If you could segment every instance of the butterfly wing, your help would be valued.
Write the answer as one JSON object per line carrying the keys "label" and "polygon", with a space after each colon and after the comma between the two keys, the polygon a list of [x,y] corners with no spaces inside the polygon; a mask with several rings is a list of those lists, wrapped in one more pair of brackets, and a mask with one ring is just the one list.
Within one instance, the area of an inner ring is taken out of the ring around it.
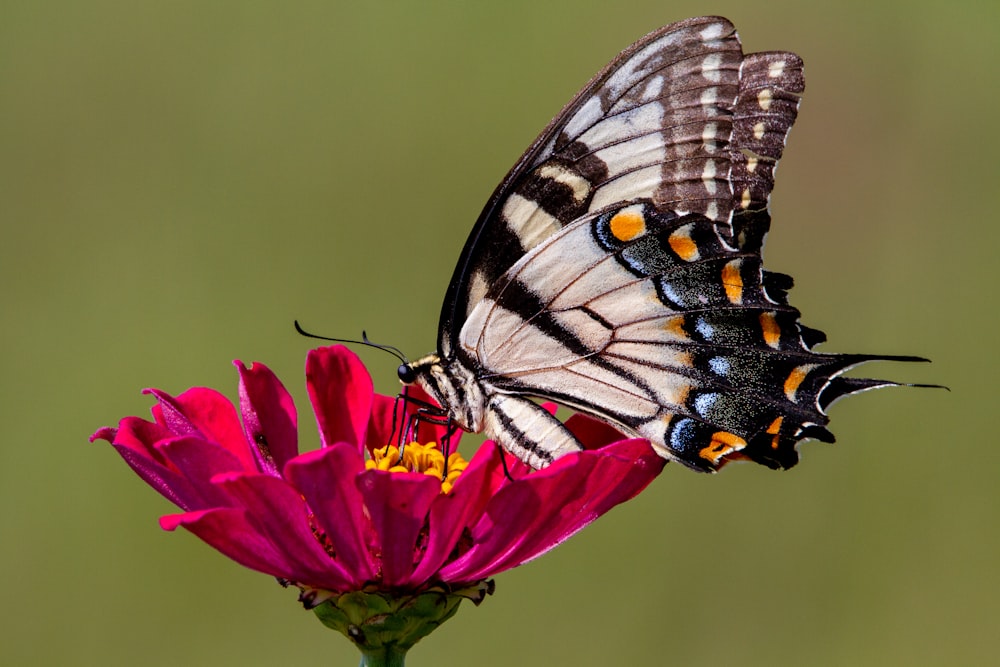
{"label": "butterfly wing", "polygon": [[[740,43],[733,24],[721,17],[701,17],[676,23],[649,34],[624,51],[584,88],[544,130],[500,184],[485,207],[467,241],[446,294],[440,320],[438,348],[442,358],[451,358],[463,323],[489,287],[520,258],[548,236],[584,214],[617,201],[646,197],[665,207],[703,213],[711,219],[727,223],[732,207],[728,148],[743,59]],[[788,68],[786,78],[793,77],[794,66]]]}
{"label": "butterfly wing", "polygon": [[555,400],[602,418],[627,432],[648,438],[662,455],[701,470],[715,470],[733,458],[748,458],[771,467],[789,467],[797,461],[796,442],[808,437],[831,441],[824,409],[842,395],[894,383],[839,377],[845,369],[876,357],[813,353],[824,334],[798,324],[799,313],[786,302],[791,278],[763,270],[760,253],[770,223],[767,207],[775,171],[804,88],[801,60],[793,53],[773,52],[744,55],[733,25],[720,17],[702,17],[663,27],[626,49],[564,108],[517,163],[491,197],[465,246],[442,308],[438,353],[412,364],[415,373],[460,425],[485,432],[535,468],[581,446],[570,432],[527,397]]}
{"label": "butterfly wing", "polygon": [[560,230],[524,256],[494,286],[472,312],[459,343],[477,363],[479,379],[500,395],[528,395],[560,402],[609,421],[626,432],[649,439],[662,455],[700,470],[714,470],[732,458],[747,458],[771,467],[786,468],[797,462],[796,443],[807,436],[831,442],[824,407],[844,393],[892,383],[838,378],[843,370],[874,357],[815,353],[809,347],[823,336],[798,324],[799,312],[786,302],[784,277],[763,271],[760,254],[730,246],[719,232],[719,224],[700,214],[677,215],[645,200],[585,216]]}

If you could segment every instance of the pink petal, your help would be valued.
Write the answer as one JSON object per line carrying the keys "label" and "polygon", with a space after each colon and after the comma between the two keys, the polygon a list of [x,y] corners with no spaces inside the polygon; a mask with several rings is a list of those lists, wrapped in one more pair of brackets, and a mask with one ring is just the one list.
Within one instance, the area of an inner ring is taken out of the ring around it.
{"label": "pink petal", "polygon": [[382,587],[402,586],[410,577],[415,568],[416,543],[421,530],[425,524],[431,504],[441,493],[440,479],[420,473],[393,473],[373,469],[365,471],[356,477],[357,485],[362,495],[381,549],[382,575]]}
{"label": "pink petal", "polygon": [[367,547],[366,535],[371,528],[364,514],[362,496],[357,488],[355,478],[364,468],[364,461],[353,445],[346,443],[334,443],[328,447],[303,454],[289,462],[285,468],[285,477],[299,490],[314,513],[318,524],[325,532],[339,561],[357,580],[366,581],[376,578],[376,565]]}
{"label": "pink petal", "polygon": [[240,376],[239,395],[245,434],[249,442],[254,444],[253,452],[258,463],[258,469],[277,476],[288,461],[298,455],[297,438],[297,414],[292,398],[280,381],[264,364],[254,362],[249,370],[241,362],[235,361]]}
{"label": "pink petal", "polygon": [[232,453],[216,444],[205,441],[198,436],[176,437],[163,426],[134,417],[129,417],[122,420],[118,429],[103,428],[91,438],[110,438],[114,447],[126,462],[143,480],[171,502],[186,510],[201,509],[222,504],[224,499],[209,481],[213,474],[239,469],[241,463]]}
{"label": "pink petal", "polygon": [[89,437],[89,442],[93,443],[96,439],[104,439],[110,443],[114,441],[118,431],[118,429],[113,427],[101,427]]}
{"label": "pink petal", "polygon": [[162,441],[156,448],[173,469],[177,470],[193,488],[197,490],[201,502],[195,505],[185,507],[189,510],[230,505],[228,497],[211,481],[216,475],[242,471],[242,464],[232,453],[216,444],[191,435]]}
{"label": "pink petal", "polygon": [[288,559],[286,554],[275,548],[270,539],[260,532],[244,510],[232,508],[218,508],[208,510],[161,517],[160,522],[162,529],[172,531],[181,525],[229,558],[247,567],[273,576],[330,590],[348,590],[352,584],[349,580],[340,576],[333,570],[323,573],[321,577],[314,579],[306,579],[313,574],[303,572],[296,561]]}
{"label": "pink petal", "polygon": [[576,437],[586,449],[597,449],[613,442],[623,440],[627,437],[607,423],[582,413],[576,413],[567,419],[565,425]]}
{"label": "pink petal", "polygon": [[[159,404],[153,406],[151,410],[155,421],[175,435],[200,435],[198,429],[184,413],[183,408],[175,398],[168,394],[159,390],[150,388],[143,390],[143,394],[150,394],[158,399]],[[214,390],[203,389],[208,393]]]}
{"label": "pink petal", "polygon": [[406,583],[411,586],[418,586],[431,578],[453,552],[465,529],[470,527],[483,510],[495,491],[490,482],[494,470],[500,469],[500,450],[496,447],[481,447],[457,480],[450,493],[440,495],[434,500],[430,510],[428,544],[410,580]]}
{"label": "pink petal", "polygon": [[559,506],[558,516],[531,532],[528,539],[523,541],[505,564],[505,568],[515,567],[542,554],[558,545],[617,505],[630,499],[644,489],[661,472],[666,460],[654,453],[647,440],[633,439],[615,443],[597,452],[584,452],[581,456],[593,457],[594,463],[589,472],[580,478],[576,493],[564,493],[560,484],[554,480],[542,480],[536,490],[544,503],[553,503]]}
{"label": "pink petal", "polygon": [[101,429],[91,436],[91,442],[97,439],[104,439],[113,444],[130,449],[146,457],[151,458],[162,464],[166,463],[154,446],[157,442],[175,435],[161,425],[147,421],[137,417],[126,417],[121,420],[118,429],[106,427]]}
{"label": "pink petal", "polygon": [[298,492],[282,479],[259,473],[243,473],[219,476],[215,482],[230,495],[236,506],[244,508],[259,533],[267,538],[274,548],[282,554],[284,562],[294,564],[297,573],[293,580],[314,584],[332,577],[339,582],[362,583],[349,573],[325,551],[318,541],[309,520],[309,510]]}
{"label": "pink petal", "polygon": [[473,530],[474,546],[467,552],[441,569],[438,576],[444,581],[454,583],[468,583],[504,571],[502,564],[521,542],[528,539],[528,533],[534,526],[548,518],[549,514],[532,486],[522,483],[518,480],[506,486],[495,496]]}
{"label": "pink petal", "polygon": [[306,365],[306,378],[309,394],[317,420],[323,447],[338,442],[347,442],[356,446],[360,454],[365,444],[372,407],[373,389],[371,378],[358,356],[341,345],[313,349],[308,353]]}
{"label": "pink petal", "polygon": [[[493,441],[484,441],[484,445],[490,445],[502,451],[507,471],[509,477],[515,480],[523,477],[534,472],[534,469],[529,466],[512,454],[503,450]],[[510,482],[508,475],[501,468],[495,472],[499,480],[498,488]]]}
{"label": "pink petal", "polygon": [[175,435],[196,435],[219,444],[226,448],[239,458],[245,470],[254,472],[257,468],[235,409],[231,402],[218,391],[195,386],[176,397],[154,389],[144,391],[154,395],[160,402],[152,409],[156,422],[165,426]]}
{"label": "pink petal", "polygon": [[146,483],[172,503],[185,510],[191,510],[205,507],[209,505],[202,493],[188,480],[182,475],[172,469],[167,467],[138,450],[124,445],[114,444],[113,446],[133,471]]}
{"label": "pink petal", "polygon": [[645,439],[618,442],[599,451],[587,451],[566,456],[547,468],[517,480],[500,490],[486,508],[486,515],[472,531],[476,546],[466,554],[441,570],[441,577],[448,581],[473,581],[519,565],[554,547],[618,504],[632,497],[652,481],[662,468],[664,460],[655,454]]}
{"label": "pink petal", "polygon": [[[383,447],[389,444],[396,445],[398,440],[397,429],[405,424],[405,418],[394,412],[397,408],[397,398],[378,394],[374,394],[371,415],[366,436],[365,446],[369,452]],[[397,423],[392,422],[394,414]],[[399,411],[403,409],[400,404]]]}

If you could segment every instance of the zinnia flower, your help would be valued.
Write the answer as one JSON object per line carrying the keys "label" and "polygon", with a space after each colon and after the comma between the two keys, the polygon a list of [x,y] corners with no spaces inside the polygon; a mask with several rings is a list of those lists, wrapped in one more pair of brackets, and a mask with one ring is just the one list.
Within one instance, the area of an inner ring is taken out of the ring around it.
{"label": "zinnia flower", "polygon": [[249,368],[236,361],[239,374],[239,408],[213,389],[193,388],[175,397],[154,389],[153,422],[126,416],[117,428],[103,427],[90,438],[108,440],[128,464],[146,482],[183,511],[161,517],[160,524],[167,531],[182,526],[230,558],[301,589],[300,599],[326,623],[353,639],[371,664],[385,661],[385,650],[400,658],[421,637],[453,614],[464,597],[479,603],[492,588],[491,576],[536,558],[644,488],[664,466],[645,440],[621,440],[616,431],[588,417],[573,415],[566,424],[589,449],[563,457],[544,470],[532,471],[487,441],[467,463],[456,451],[446,459],[439,446],[445,436],[444,427],[418,421],[416,442],[404,445],[402,453],[389,443],[414,412],[410,401],[393,422],[396,399],[374,394],[371,379],[358,357],[340,345],[310,351],[306,364],[306,384],[319,429],[321,449],[298,454],[297,412],[286,389],[268,368],[256,362]]}

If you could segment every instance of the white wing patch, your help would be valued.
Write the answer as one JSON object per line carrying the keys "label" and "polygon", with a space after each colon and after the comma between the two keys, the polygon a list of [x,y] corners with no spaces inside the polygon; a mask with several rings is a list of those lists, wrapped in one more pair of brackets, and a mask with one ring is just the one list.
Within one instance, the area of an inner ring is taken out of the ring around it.
{"label": "white wing patch", "polygon": [[663,305],[651,281],[647,279],[637,280],[621,268],[620,272],[629,280],[607,289],[604,293],[589,302],[589,306],[616,327],[654,314],[663,315],[674,313]]}
{"label": "white wing patch", "polygon": [[[565,346],[561,341],[540,331],[519,314],[496,305],[492,300],[486,299],[473,311],[463,332],[462,343],[470,353],[476,356],[483,367],[485,379],[493,373],[511,377],[548,368],[559,368],[581,360],[581,355]],[[585,315],[568,311],[559,315],[564,326],[570,327],[595,350],[603,349],[610,340],[610,332]],[[464,337],[467,330],[471,336],[468,340]]]}
{"label": "white wing patch", "polygon": [[590,183],[580,175],[555,164],[544,164],[537,171],[538,175],[544,178],[548,178],[567,186],[572,190],[574,199],[581,202],[585,200],[589,194],[590,190]]}
{"label": "white wing patch", "polygon": [[642,167],[661,163],[665,157],[666,151],[662,137],[659,133],[652,133],[638,136],[634,138],[597,151],[595,155],[608,165],[609,175],[613,177]]}
{"label": "white wing patch", "polygon": [[[647,134],[658,134],[664,117],[664,110],[662,104],[654,101],[607,117],[591,127],[577,139],[592,149],[617,144],[630,138]],[[661,136],[659,142],[662,146],[663,140]],[[614,171],[610,164],[609,171]]]}
{"label": "white wing patch", "polygon": [[503,216],[507,222],[509,228],[519,240],[522,248],[526,251],[531,250],[546,238],[562,227],[561,223],[555,218],[540,207],[536,202],[515,193],[510,195],[504,205]]}
{"label": "white wing patch", "polygon": [[577,136],[586,129],[597,123],[604,114],[604,110],[600,98],[595,96],[588,99],[578,111],[569,119],[564,128],[564,132],[570,136]]}
{"label": "white wing patch", "polygon": [[591,210],[599,210],[619,202],[648,197],[659,188],[662,183],[661,166],[656,164],[641,169],[623,173],[612,180],[605,186],[598,189],[592,201]]}

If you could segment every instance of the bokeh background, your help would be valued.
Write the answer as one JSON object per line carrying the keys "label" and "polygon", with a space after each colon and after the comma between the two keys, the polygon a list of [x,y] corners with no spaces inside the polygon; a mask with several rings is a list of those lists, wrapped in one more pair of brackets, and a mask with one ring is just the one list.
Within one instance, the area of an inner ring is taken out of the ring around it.
{"label": "bokeh background", "polygon": [[[671,465],[649,490],[549,555],[497,579],[497,594],[478,608],[469,607],[412,651],[410,664],[966,665],[994,663],[997,654],[1000,446],[996,442],[996,281],[1000,11],[995,3],[849,2],[487,2],[4,2],[0,7],[0,369],[0,420],[5,430],[0,477],[0,663],[12,665],[210,665],[357,664],[355,649],[296,605],[294,592],[231,563],[186,533],[162,533],[155,519],[173,508],[139,481],[105,443],[87,444],[90,432],[129,414],[148,415],[147,385],[177,393],[194,384],[236,392],[235,358],[268,362],[296,394],[308,447],[316,444],[301,371],[308,342],[292,332],[293,317],[328,335],[357,336],[362,330],[415,356],[433,349],[439,303],[466,234],[495,184],[544,125],[594,72],[645,31],[690,16],[719,12],[738,24],[746,50],[794,49],[807,63],[807,94],[778,177],[767,264],[797,278],[793,301],[832,341],[824,349],[925,355],[933,365],[882,364],[870,372],[904,381],[946,384],[952,390],[890,389],[843,402],[832,411],[838,445],[806,444],[801,466],[783,474],[744,464],[710,478]],[[362,350],[382,393],[396,391],[393,359]]]}

